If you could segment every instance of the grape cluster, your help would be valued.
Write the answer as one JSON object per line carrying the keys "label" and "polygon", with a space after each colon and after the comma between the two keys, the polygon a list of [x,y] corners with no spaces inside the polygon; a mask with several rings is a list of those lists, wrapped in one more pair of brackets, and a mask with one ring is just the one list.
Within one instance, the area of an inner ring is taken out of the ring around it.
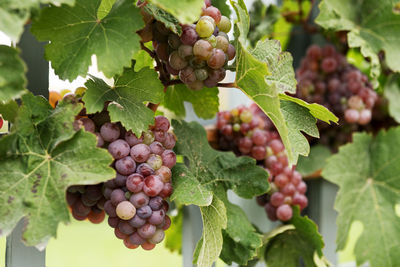
{"label": "grape cluster", "polygon": [[378,97],[368,80],[367,76],[363,74],[355,67],[347,62],[346,58],[342,55],[331,45],[327,45],[322,48],[316,45],[311,45],[307,50],[305,58],[302,59],[300,67],[297,69],[296,74],[298,82],[298,88],[295,96],[303,99],[308,102],[313,102],[321,104],[328,108],[340,118],[344,118],[347,123],[352,124],[366,125],[371,121],[372,111]]}
{"label": "grape cluster", "polygon": [[[97,202],[98,209],[103,209],[109,217],[108,222],[111,227],[115,228],[115,234],[117,238],[122,239],[126,247],[133,249],[139,246],[147,250],[151,250],[164,239],[164,231],[168,229],[171,223],[170,219],[166,214],[169,208],[168,202],[164,201],[172,194],[171,169],[176,164],[176,155],[172,150],[175,145],[175,136],[169,132],[170,124],[167,118],[160,116],[155,117],[155,123],[150,129],[138,137],[130,131],[126,131],[120,123],[111,123],[108,118],[104,119],[104,113],[92,119],[84,117],[75,121],[74,126],[77,131],[80,127],[97,135],[97,146],[107,148],[114,159],[112,166],[117,172],[116,177],[100,185],[95,185],[101,197],[101,206]],[[72,210],[74,217],[80,219],[83,213],[78,213],[74,210],[86,205],[85,201],[91,193],[87,189],[82,194],[82,204],[73,203]],[[74,188],[83,188],[73,186],[68,189],[67,198],[71,198],[72,194],[80,190]]]}
{"label": "grape cluster", "polygon": [[[147,23],[145,28],[139,33],[144,41],[149,41],[151,38],[157,57],[162,61],[168,75],[178,76],[180,80],[193,90],[199,90],[205,87],[214,87],[225,78],[226,72],[225,67],[229,60],[234,59],[236,51],[233,45],[229,43],[229,38],[227,34],[231,28],[231,23],[228,17],[222,15],[218,8],[211,5],[210,1],[205,1],[205,6],[202,11],[202,15],[198,21],[194,24],[188,25],[182,25],[182,33],[180,37],[169,30],[160,22],[150,19],[145,14],[144,19]],[[148,31],[152,31],[151,35]]]}
{"label": "grape cluster", "polygon": [[287,221],[291,219],[292,215],[292,205],[298,205],[302,211],[309,203],[305,195],[307,187],[300,173],[293,168],[289,166],[286,151],[277,131],[274,128],[272,123],[257,105],[253,104],[249,108],[241,106],[230,111],[223,111],[218,113],[217,120],[217,127],[219,134],[219,147],[223,150],[232,150],[238,155],[247,155],[252,157],[269,172],[269,179],[272,189],[270,193],[257,197],[257,202],[264,207],[269,218],[274,221],[278,219],[282,221]]}
{"label": "grape cluster", "polygon": [[102,189],[103,183],[95,185],[81,185],[71,186],[67,189],[66,198],[72,214],[75,219],[80,221],[88,219],[91,222],[97,224],[102,222],[105,217],[105,213],[103,209],[106,200],[102,193]]}

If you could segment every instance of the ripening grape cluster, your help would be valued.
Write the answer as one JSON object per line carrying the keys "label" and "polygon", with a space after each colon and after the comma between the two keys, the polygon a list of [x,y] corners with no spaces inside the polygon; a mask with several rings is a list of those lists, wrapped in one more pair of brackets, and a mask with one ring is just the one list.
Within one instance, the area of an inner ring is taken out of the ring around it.
{"label": "ripening grape cluster", "polygon": [[264,113],[259,109],[257,105],[253,104],[249,108],[241,106],[230,111],[223,111],[218,113],[217,120],[217,127],[219,134],[219,145],[220,149],[233,151],[238,155],[246,155],[252,157],[269,172],[269,179],[272,189],[269,194],[262,195],[257,198],[257,202],[264,207],[269,218],[274,221],[278,219],[282,221],[287,221],[291,219],[293,214],[291,206],[298,205],[302,211],[309,203],[305,195],[307,187],[300,173],[293,168],[289,166],[286,151],[277,131],[274,128],[272,123]]}
{"label": "ripening grape cluster", "polygon": [[[169,206],[166,200],[172,193],[171,174],[171,168],[176,164],[176,155],[172,150],[175,145],[175,136],[169,132],[170,124],[167,118],[160,116],[155,117],[155,122],[153,126],[139,137],[130,131],[126,131],[120,123],[112,123],[102,115],[92,118],[83,117],[75,121],[74,126],[77,130],[81,127],[97,135],[97,146],[107,148],[114,159],[112,166],[118,173],[115,178],[99,185],[81,186],[72,186],[67,189],[67,199],[71,206],[74,218],[85,219],[84,216],[88,216],[96,210],[100,209],[103,213],[104,220],[104,210],[108,216],[108,224],[115,229],[114,231],[117,238],[122,239],[126,247],[133,249],[140,246],[146,250],[151,250],[164,239],[164,231],[168,229],[171,223],[170,219],[166,214]],[[74,203],[68,200],[73,196],[80,198]],[[87,214],[87,209],[93,209]],[[96,202],[97,196],[101,196]]]}
{"label": "ripening grape cluster", "polygon": [[235,57],[235,47],[229,43],[229,38],[227,34],[231,29],[231,23],[228,17],[222,15],[219,9],[211,5],[211,1],[205,1],[205,6],[202,11],[202,15],[198,21],[194,24],[188,25],[182,25],[182,34],[179,36],[169,30],[160,22],[153,20],[144,14],[144,19],[147,23],[145,28],[139,33],[144,41],[153,41],[153,46],[158,57],[164,64],[167,74],[174,76],[178,76],[180,80],[193,90],[199,90],[205,87],[214,87],[225,78],[226,72],[225,67],[227,63]]}
{"label": "ripening grape cluster", "polygon": [[88,219],[91,222],[97,224],[102,222],[105,217],[105,213],[103,209],[106,200],[102,193],[102,189],[103,183],[95,185],[81,185],[71,186],[67,189],[66,198],[72,214],[75,219],[80,221]]}
{"label": "ripening grape cluster", "polygon": [[316,45],[311,45],[307,50],[305,58],[302,59],[300,67],[296,72],[298,87],[296,96],[308,102],[322,104],[340,118],[344,118],[347,123],[353,124],[366,125],[371,121],[372,115],[372,110],[378,98],[378,97],[368,80],[367,76],[361,73],[359,69],[348,63],[345,57],[341,54],[331,45],[327,45],[322,48]]}

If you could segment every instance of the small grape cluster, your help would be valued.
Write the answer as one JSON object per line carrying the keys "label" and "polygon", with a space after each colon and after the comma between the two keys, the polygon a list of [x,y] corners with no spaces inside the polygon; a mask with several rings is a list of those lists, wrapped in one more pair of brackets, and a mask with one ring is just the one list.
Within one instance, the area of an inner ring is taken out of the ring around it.
{"label": "small grape cluster", "polygon": [[[104,119],[104,113],[95,118],[82,117],[75,121],[74,126],[77,130],[81,127],[97,135],[97,146],[107,148],[114,159],[112,166],[117,172],[116,177],[100,185],[93,186],[100,192],[101,200],[101,205],[97,204],[98,208],[104,210],[109,217],[108,224],[115,229],[114,231],[117,238],[122,239],[126,247],[133,249],[140,246],[146,250],[151,250],[164,239],[164,231],[168,229],[171,223],[170,219],[166,214],[169,208],[168,202],[164,200],[172,194],[171,169],[176,164],[176,155],[172,150],[175,145],[175,136],[169,132],[170,124],[167,118],[160,116],[155,117],[155,125],[138,137],[130,131],[126,131],[120,123],[111,123],[108,118]],[[72,205],[72,210],[74,217],[81,218],[81,214],[73,211],[86,205],[85,200],[93,193],[87,189],[82,193],[82,204],[77,202]],[[68,188],[67,199],[77,192],[82,186]]]}
{"label": "small grape cluster", "polygon": [[[187,25],[182,25],[182,33],[180,37],[169,30],[160,22],[150,19],[145,18],[149,16],[144,16],[147,23],[145,28],[139,33],[142,37],[142,41],[148,41],[150,36],[157,56],[164,64],[167,74],[174,76],[178,76],[180,80],[193,90],[199,90],[205,87],[214,87],[225,78],[226,72],[225,67],[230,60],[234,59],[236,52],[234,46],[229,43],[229,38],[227,34],[231,28],[231,23],[228,17],[222,15],[219,9],[211,5],[211,1],[205,1],[205,6],[202,11],[202,16],[195,24]],[[152,30],[152,34],[145,33]]]}
{"label": "small grape cluster", "polygon": [[101,223],[105,219],[104,204],[106,200],[102,193],[102,189],[103,183],[95,185],[81,185],[71,186],[67,189],[66,198],[68,204],[71,210],[72,215],[75,219],[80,221],[88,219],[91,222],[95,224]]}
{"label": "small grape cluster", "polygon": [[223,150],[232,150],[238,155],[247,155],[252,157],[269,172],[269,179],[272,189],[270,193],[257,197],[257,202],[264,207],[269,218],[274,221],[278,219],[282,221],[286,221],[290,220],[293,214],[291,206],[298,205],[302,211],[309,203],[305,195],[307,187],[300,173],[293,168],[289,166],[286,151],[277,131],[274,128],[272,123],[257,105],[253,104],[249,108],[241,106],[230,111],[223,111],[218,113],[217,120],[217,128],[219,132],[219,147]]}
{"label": "small grape cluster", "polygon": [[359,69],[348,63],[345,57],[338,52],[333,46],[327,45],[322,48],[316,45],[311,45],[307,50],[305,58],[302,59],[300,67],[297,69],[296,74],[298,82],[298,87],[296,96],[308,102],[313,102],[321,104],[329,109],[340,118],[344,118],[346,122],[353,124],[366,125],[371,121],[372,115],[372,110],[378,98],[378,97],[368,80],[367,76],[361,73]]}

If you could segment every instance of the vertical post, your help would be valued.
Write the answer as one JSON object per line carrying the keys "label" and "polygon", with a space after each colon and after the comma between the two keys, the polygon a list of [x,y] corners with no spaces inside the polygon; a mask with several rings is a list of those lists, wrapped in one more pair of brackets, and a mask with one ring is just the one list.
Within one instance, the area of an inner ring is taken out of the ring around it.
{"label": "vertical post", "polygon": [[[21,50],[21,56],[28,68],[27,75],[28,83],[27,87],[34,95],[42,95],[48,98],[49,72],[49,64],[44,58],[44,43],[39,43],[30,32],[30,25],[27,25],[22,36],[20,41],[17,45]],[[11,234],[7,237],[6,252],[6,267],[20,267],[24,266],[37,267],[45,267],[45,251],[40,251],[34,247],[27,247],[21,240],[24,224],[23,220],[21,220]]]}

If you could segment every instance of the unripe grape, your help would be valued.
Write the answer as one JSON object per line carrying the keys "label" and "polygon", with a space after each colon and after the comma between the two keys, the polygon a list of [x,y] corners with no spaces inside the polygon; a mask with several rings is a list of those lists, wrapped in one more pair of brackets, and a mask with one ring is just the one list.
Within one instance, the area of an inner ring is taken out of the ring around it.
{"label": "unripe grape", "polygon": [[202,15],[204,16],[208,16],[212,17],[217,24],[220,23],[221,19],[221,13],[219,9],[213,6],[210,6],[203,10]]}
{"label": "unripe grape", "polygon": [[193,56],[193,46],[189,45],[181,45],[180,47],[179,45],[178,52],[179,56],[183,59],[186,59],[192,56]]}
{"label": "unripe grape", "polygon": [[227,33],[230,31],[232,24],[231,26],[231,22],[230,19],[225,16],[221,16],[221,18],[218,24],[217,25],[220,31]]}
{"label": "unripe grape", "polygon": [[136,209],[132,203],[128,201],[124,201],[120,203],[119,203],[116,208],[116,213],[118,217],[124,220],[128,220],[134,217],[136,213]]}
{"label": "unripe grape", "polygon": [[205,60],[207,60],[212,54],[213,48],[211,44],[208,41],[200,39],[194,44],[193,49],[193,54],[200,59]]}
{"label": "unripe grape", "polygon": [[180,70],[184,68],[188,65],[188,62],[179,56],[179,55],[178,51],[174,51],[170,54],[169,59],[169,64],[172,68],[176,70]]}
{"label": "unripe grape", "polygon": [[212,35],[214,31],[215,27],[215,25],[208,19],[201,19],[197,22],[196,27],[196,31],[199,36],[203,38],[206,38]]}
{"label": "unripe grape", "polygon": [[215,48],[220,49],[224,51],[224,53],[227,53],[228,51],[229,46],[229,42],[225,37],[221,36],[217,36],[216,39],[216,43]]}
{"label": "unripe grape", "polygon": [[190,83],[194,82],[196,79],[195,72],[194,74],[194,69],[191,67],[187,67],[183,69],[179,72],[179,77],[181,81],[187,84]]}
{"label": "unripe grape", "polygon": [[208,58],[207,63],[208,66],[213,69],[218,69],[224,66],[226,61],[226,56],[224,52],[220,49],[213,49],[210,57]]}
{"label": "unripe grape", "polygon": [[196,78],[198,81],[202,81],[206,79],[207,79],[208,75],[208,74],[207,70],[202,68],[203,69],[196,69],[195,72]]}

